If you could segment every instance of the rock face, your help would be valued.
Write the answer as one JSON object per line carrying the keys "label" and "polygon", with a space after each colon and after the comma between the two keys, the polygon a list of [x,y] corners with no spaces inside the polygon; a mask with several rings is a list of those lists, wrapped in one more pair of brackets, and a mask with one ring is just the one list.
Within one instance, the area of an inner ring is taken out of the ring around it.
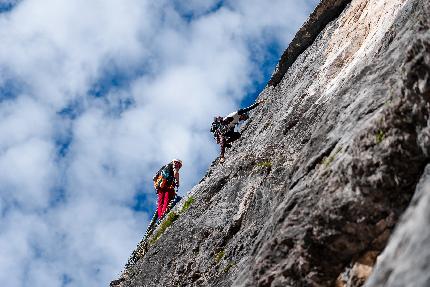
{"label": "rock face", "polygon": [[430,286],[430,247],[430,178],[430,165],[428,165],[417,188],[416,192],[410,206],[402,217],[402,218],[388,245],[378,260],[379,261],[374,273],[365,286],[388,286],[392,287],[401,286]]}
{"label": "rock face", "polygon": [[[343,1],[323,0],[302,28],[282,57],[272,79],[259,97],[267,100],[251,113],[251,119],[242,127],[242,136],[227,153],[225,164],[214,162],[203,179],[188,195],[195,200],[185,212],[180,205],[176,211],[179,215],[157,240],[153,239],[145,254],[129,268],[119,286],[360,286],[429,286],[429,194],[430,168],[424,169],[430,162],[430,2],[426,0],[363,0]],[[392,230],[406,209],[405,213],[392,236]],[[389,243],[382,255],[376,258]]]}

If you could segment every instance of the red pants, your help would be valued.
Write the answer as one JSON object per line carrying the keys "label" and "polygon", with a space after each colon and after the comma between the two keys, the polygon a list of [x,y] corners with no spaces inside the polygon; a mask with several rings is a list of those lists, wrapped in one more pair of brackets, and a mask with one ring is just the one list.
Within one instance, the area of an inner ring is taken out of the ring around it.
{"label": "red pants", "polygon": [[158,218],[162,218],[168,207],[170,201],[173,200],[173,199],[175,195],[175,190],[173,189],[158,189],[157,193],[158,195],[158,199],[157,210]]}

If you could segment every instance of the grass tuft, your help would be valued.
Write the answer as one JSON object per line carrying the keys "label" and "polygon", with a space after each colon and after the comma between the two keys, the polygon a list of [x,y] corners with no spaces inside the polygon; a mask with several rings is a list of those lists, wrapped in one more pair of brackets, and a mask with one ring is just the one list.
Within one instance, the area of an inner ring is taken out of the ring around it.
{"label": "grass tuft", "polygon": [[380,144],[384,139],[385,138],[385,134],[382,130],[378,130],[375,135],[375,140],[376,144]]}
{"label": "grass tuft", "polygon": [[166,218],[162,221],[160,226],[157,230],[156,234],[149,240],[148,245],[150,246],[154,244],[162,235],[168,227],[170,227],[173,223],[175,221],[179,218],[179,215],[187,211],[194,202],[195,201],[194,197],[190,196],[185,202],[183,206],[179,212],[177,213],[173,211],[171,211],[167,214]]}
{"label": "grass tuft", "polygon": [[223,270],[224,273],[228,273],[229,270],[236,265],[234,262],[229,262],[228,264]]}
{"label": "grass tuft", "polygon": [[220,261],[221,261],[225,254],[225,252],[226,251],[222,250],[220,251],[216,254],[214,259],[217,265]]}
{"label": "grass tuft", "polygon": [[341,147],[338,147],[332,155],[324,157],[322,160],[322,163],[326,169],[332,162],[333,162],[336,156],[342,149]]}
{"label": "grass tuft", "polygon": [[179,213],[183,213],[187,211],[194,202],[195,201],[194,197],[190,196],[189,196],[185,202],[182,208]]}
{"label": "grass tuft", "polygon": [[149,245],[152,245],[158,240],[168,227],[170,227],[175,220],[180,216],[172,210],[163,221],[157,231],[154,237],[149,241]]}
{"label": "grass tuft", "polygon": [[256,164],[256,166],[266,168],[270,168],[272,167],[272,163],[269,161],[262,161],[264,162],[260,162]]}

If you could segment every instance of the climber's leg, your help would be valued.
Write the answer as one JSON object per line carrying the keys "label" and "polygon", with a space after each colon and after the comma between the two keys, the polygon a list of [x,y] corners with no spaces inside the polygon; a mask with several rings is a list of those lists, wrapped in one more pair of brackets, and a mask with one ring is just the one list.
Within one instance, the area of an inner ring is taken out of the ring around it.
{"label": "climber's leg", "polygon": [[226,135],[227,139],[226,143],[229,145],[230,144],[234,141],[240,138],[241,134],[239,132],[233,131],[229,131]]}
{"label": "climber's leg", "polygon": [[167,197],[167,193],[162,189],[159,189],[157,193],[158,197],[157,206],[157,214],[159,219],[163,216],[164,210],[163,212],[163,208],[165,197]]}
{"label": "climber's leg", "polygon": [[164,196],[162,201],[161,216],[161,217],[165,215],[166,210],[168,209],[169,204],[170,200],[174,197],[171,197],[172,191],[174,196],[174,190],[172,189],[165,189],[164,192]]}

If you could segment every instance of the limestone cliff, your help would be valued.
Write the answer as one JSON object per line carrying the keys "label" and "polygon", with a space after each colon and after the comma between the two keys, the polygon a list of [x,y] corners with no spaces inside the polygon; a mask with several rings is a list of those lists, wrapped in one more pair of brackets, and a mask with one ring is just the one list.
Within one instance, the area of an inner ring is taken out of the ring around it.
{"label": "limestone cliff", "polygon": [[367,281],[367,286],[429,286],[429,210],[430,168],[426,168],[430,161],[430,2],[426,0],[323,0],[300,30],[282,57],[272,78],[259,97],[266,102],[253,111],[250,119],[242,128],[243,135],[227,153],[225,164],[214,162],[203,179],[189,194],[194,201],[188,209],[178,205],[174,222],[158,238],[154,238],[135,264],[127,268],[125,279],[120,286],[361,286]]}

